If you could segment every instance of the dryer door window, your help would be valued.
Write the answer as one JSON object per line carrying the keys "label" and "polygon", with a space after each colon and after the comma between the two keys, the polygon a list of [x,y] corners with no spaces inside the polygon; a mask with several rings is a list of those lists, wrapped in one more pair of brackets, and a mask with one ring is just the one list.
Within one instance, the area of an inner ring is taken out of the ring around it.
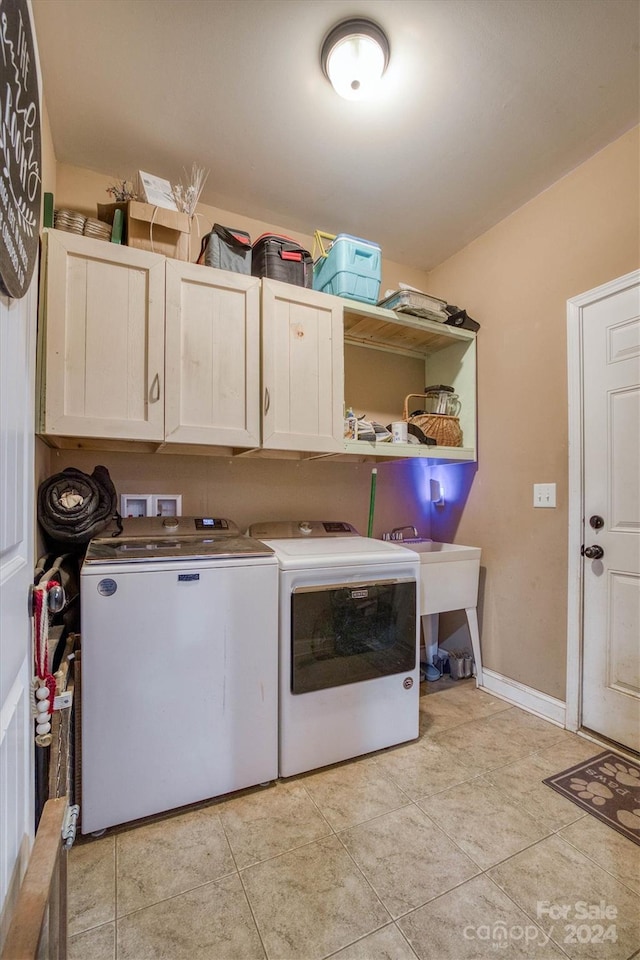
{"label": "dryer door window", "polygon": [[416,580],[386,580],[373,582],[307,586],[294,589],[291,599],[291,689],[294,695],[411,671],[415,668],[417,655],[416,636]]}

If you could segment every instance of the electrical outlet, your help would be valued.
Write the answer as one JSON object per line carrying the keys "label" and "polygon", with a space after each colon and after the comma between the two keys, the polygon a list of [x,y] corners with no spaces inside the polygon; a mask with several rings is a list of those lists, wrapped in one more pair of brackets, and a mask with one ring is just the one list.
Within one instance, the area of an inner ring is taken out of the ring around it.
{"label": "electrical outlet", "polygon": [[556,483],[539,483],[533,485],[533,506],[543,508],[556,508]]}

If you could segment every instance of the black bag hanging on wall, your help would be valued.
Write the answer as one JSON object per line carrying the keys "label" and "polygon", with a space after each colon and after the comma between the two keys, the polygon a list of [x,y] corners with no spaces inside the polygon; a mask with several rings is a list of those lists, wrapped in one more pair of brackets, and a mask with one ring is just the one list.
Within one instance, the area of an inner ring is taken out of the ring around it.
{"label": "black bag hanging on wall", "polygon": [[203,237],[198,263],[204,265],[234,272],[251,275],[252,247],[249,232],[225,227],[219,224],[214,224],[211,232]]}

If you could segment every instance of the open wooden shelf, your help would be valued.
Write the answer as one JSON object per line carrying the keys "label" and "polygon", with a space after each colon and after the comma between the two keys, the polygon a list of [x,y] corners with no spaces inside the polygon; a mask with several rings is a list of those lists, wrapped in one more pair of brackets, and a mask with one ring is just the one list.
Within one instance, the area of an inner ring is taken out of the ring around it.
{"label": "open wooden shelf", "polygon": [[345,301],[344,312],[344,334],[345,342],[393,350],[404,350],[414,353],[433,353],[451,346],[454,341],[475,339],[476,333],[404,313],[399,313],[386,309],[355,302]]}

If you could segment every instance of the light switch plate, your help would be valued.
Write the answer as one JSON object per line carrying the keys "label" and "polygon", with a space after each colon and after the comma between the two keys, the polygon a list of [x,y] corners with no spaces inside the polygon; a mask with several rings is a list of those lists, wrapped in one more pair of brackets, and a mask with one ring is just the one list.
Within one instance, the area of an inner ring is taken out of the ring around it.
{"label": "light switch plate", "polygon": [[533,485],[533,503],[534,507],[549,508],[556,508],[556,483],[539,483]]}

